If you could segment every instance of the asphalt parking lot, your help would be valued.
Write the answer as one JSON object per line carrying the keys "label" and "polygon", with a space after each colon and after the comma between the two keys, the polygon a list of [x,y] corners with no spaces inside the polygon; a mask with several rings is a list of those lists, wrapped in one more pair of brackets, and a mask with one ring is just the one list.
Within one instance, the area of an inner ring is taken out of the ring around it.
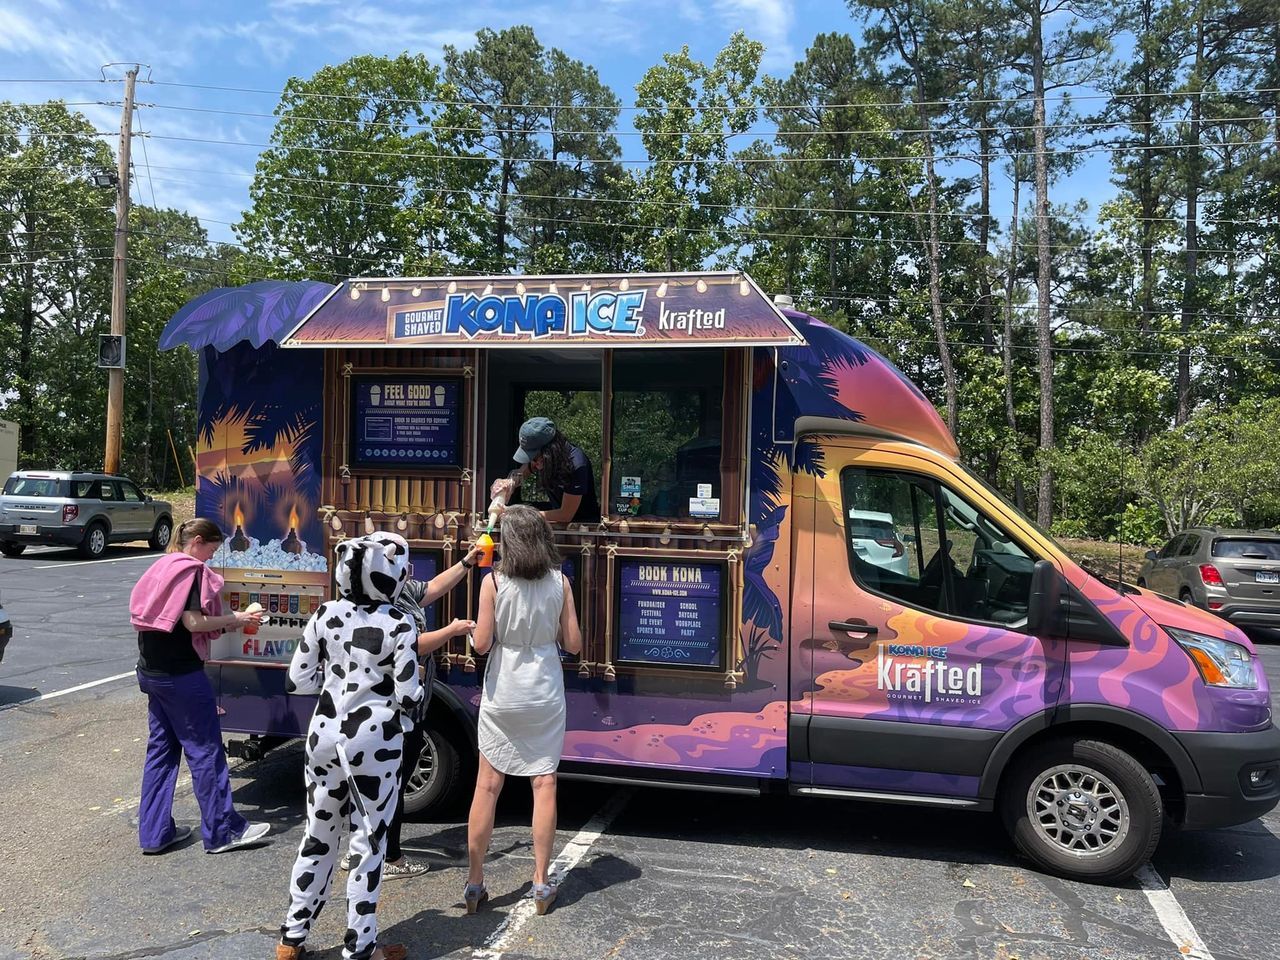
{"label": "asphalt parking lot", "polygon": [[[568,871],[555,911],[542,918],[521,906],[531,865],[528,788],[513,781],[500,808],[488,876],[493,905],[476,916],[465,916],[459,900],[465,873],[465,824],[459,819],[406,825],[406,848],[433,865],[427,876],[385,883],[379,916],[384,942],[406,942],[411,957],[530,958],[972,958],[1010,960],[1191,957],[1245,960],[1280,956],[1280,812],[1238,828],[1167,837],[1145,877],[1121,886],[1091,886],[1046,877],[1018,861],[994,816],[800,798],[755,798],[562,783],[559,848]],[[137,793],[146,726],[145,701],[130,678],[136,650],[127,615],[128,590],[155,554],[121,546],[103,561],[84,563],[71,551],[39,549],[0,563],[0,595],[16,626],[0,675],[0,958],[246,958],[271,956],[304,813],[300,745],[282,747],[256,763],[232,762],[236,803],[247,816],[272,823],[271,844],[222,856],[205,856],[197,840],[162,856],[143,858],[136,848]],[[320,960],[336,960],[346,915],[341,885],[308,944]],[[180,823],[199,824],[196,804],[182,780],[174,813]],[[1280,684],[1280,642],[1261,647],[1273,686]]]}

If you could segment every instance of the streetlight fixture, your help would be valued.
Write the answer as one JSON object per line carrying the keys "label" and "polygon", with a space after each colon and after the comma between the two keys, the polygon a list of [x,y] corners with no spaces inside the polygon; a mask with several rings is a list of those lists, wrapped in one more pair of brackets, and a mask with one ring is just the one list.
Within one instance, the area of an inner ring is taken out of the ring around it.
{"label": "streetlight fixture", "polygon": [[94,186],[101,188],[115,188],[118,184],[118,179],[116,174],[112,172],[96,172],[90,176]]}

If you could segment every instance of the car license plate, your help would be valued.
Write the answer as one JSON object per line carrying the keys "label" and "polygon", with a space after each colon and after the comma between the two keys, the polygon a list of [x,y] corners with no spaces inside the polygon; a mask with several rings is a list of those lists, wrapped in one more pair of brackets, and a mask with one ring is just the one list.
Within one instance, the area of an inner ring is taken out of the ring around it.
{"label": "car license plate", "polygon": [[31,525],[19,525],[19,534],[24,535],[35,536],[37,533],[37,526],[33,524]]}
{"label": "car license plate", "polygon": [[1264,571],[1255,571],[1255,581],[1261,583],[1280,584],[1280,572]]}

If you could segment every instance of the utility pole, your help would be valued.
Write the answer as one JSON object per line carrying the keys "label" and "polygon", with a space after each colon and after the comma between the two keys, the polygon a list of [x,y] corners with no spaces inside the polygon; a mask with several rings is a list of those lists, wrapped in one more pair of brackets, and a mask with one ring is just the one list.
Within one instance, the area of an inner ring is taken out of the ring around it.
{"label": "utility pole", "polygon": [[[135,84],[140,67],[136,65],[126,73],[118,156],[116,213],[110,329],[112,335],[124,337],[126,329],[126,273],[127,241],[130,195],[130,164],[131,134]],[[111,367],[108,372],[108,397],[104,462],[104,471],[112,474],[119,473],[122,441],[124,386],[124,369]]]}

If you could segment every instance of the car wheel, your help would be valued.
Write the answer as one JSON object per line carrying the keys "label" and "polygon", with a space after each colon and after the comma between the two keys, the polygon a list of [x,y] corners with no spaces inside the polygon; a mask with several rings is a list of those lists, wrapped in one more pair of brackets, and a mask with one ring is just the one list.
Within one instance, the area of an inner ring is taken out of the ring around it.
{"label": "car wheel", "polygon": [[106,527],[100,523],[92,523],[86,531],[84,538],[78,548],[81,555],[90,559],[97,559],[105,554],[108,541]]}
{"label": "car wheel", "polygon": [[1136,584],[1139,588],[1147,589],[1147,583],[1145,579],[1141,577],[1137,579]]}
{"label": "car wheel", "polygon": [[404,809],[406,815],[439,811],[447,808],[457,799],[461,786],[462,761],[458,749],[443,732],[428,728],[416,769],[410,774],[405,790]]}
{"label": "car wheel", "polygon": [[24,544],[9,542],[0,543],[0,553],[7,557],[18,557],[25,551],[26,545]]}
{"label": "car wheel", "polygon": [[1183,588],[1179,594],[1179,600],[1183,603],[1189,606],[1196,606],[1194,598],[1190,590]]}
{"label": "car wheel", "polygon": [[1044,870],[1081,881],[1107,883],[1126,879],[1149,860],[1159,841],[1164,817],[1163,802],[1152,776],[1134,757],[1117,747],[1102,741],[1063,739],[1036,747],[1009,770],[1001,784],[1001,812],[1004,823],[1019,850]]}
{"label": "car wheel", "polygon": [[157,523],[149,539],[149,544],[152,550],[164,551],[169,545],[172,534],[172,522],[167,518],[162,518]]}

